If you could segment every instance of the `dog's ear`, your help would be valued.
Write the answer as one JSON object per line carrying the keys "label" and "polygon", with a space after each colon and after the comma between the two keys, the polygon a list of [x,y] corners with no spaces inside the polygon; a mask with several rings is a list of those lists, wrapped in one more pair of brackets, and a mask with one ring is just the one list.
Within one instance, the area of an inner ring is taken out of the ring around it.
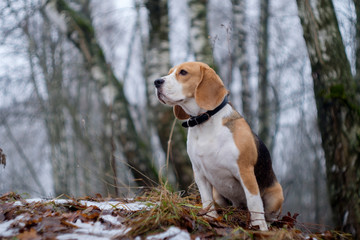
{"label": "dog's ear", "polygon": [[189,115],[185,112],[181,106],[177,105],[176,104],[173,108],[174,115],[180,120],[185,120],[190,118],[190,115]]}
{"label": "dog's ear", "polygon": [[213,69],[207,66],[200,66],[202,74],[201,80],[197,87],[195,91],[195,99],[198,105],[202,108],[206,110],[212,110],[219,106],[228,92],[219,76],[217,75]]}

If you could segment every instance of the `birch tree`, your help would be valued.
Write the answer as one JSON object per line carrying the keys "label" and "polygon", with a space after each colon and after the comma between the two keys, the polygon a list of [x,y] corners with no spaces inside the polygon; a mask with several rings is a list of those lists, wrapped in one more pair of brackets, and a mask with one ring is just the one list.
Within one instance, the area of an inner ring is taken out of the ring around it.
{"label": "birch tree", "polygon": [[253,121],[253,113],[251,109],[251,94],[249,80],[249,57],[247,51],[247,46],[246,42],[247,38],[246,24],[247,26],[246,13],[246,7],[245,0],[232,0],[233,10],[233,18],[234,38],[237,45],[235,48],[235,57],[240,70],[241,80],[241,96],[243,113],[250,125]]}
{"label": "birch tree", "polygon": [[[30,174],[31,177],[34,181],[38,188],[41,195],[45,197],[45,192],[46,192],[33,166],[31,161],[26,154],[13,134],[12,131],[5,118],[0,118],[0,123],[5,127],[6,133],[8,137],[13,144],[17,150],[22,159],[25,163],[25,165]],[[0,166],[3,165],[5,169],[6,163],[6,158],[5,154],[3,154],[1,147],[0,150]]]}
{"label": "birch tree", "polygon": [[[66,133],[63,99],[63,78],[62,74],[63,70],[63,54],[61,46],[62,39],[59,35],[54,33],[48,21],[44,18],[42,22],[37,22],[38,27],[37,29],[39,37],[37,39],[30,33],[31,29],[31,22],[29,16],[25,25],[21,28],[28,39],[28,55],[31,71],[31,81],[33,85],[42,110],[45,114],[45,124],[51,149],[51,158],[52,172],[54,184],[54,191],[56,196],[66,193],[71,194],[70,188],[71,182],[74,178],[74,174],[70,174],[73,167],[70,162]],[[44,79],[46,90],[48,94],[48,98],[46,104],[39,93],[35,75],[35,65],[34,61],[38,62]]]}
{"label": "birch tree", "polygon": [[268,146],[270,146],[271,140],[270,128],[271,128],[270,110],[269,99],[269,95],[268,64],[268,48],[269,36],[268,32],[269,18],[269,0],[260,0],[260,14],[259,31],[258,54],[258,70],[259,68],[258,77],[258,98],[259,103],[258,110],[259,124],[259,128],[258,135],[264,142]]}
{"label": "birch tree", "polygon": [[190,35],[191,41],[193,52],[194,50],[195,60],[198,61],[203,62],[207,64],[212,67],[214,67],[214,63],[208,27],[207,16],[207,10],[208,0],[189,0],[190,14],[190,24],[191,22]]}
{"label": "birch tree", "polygon": [[355,25],[356,29],[355,49],[355,56],[356,60],[355,65],[356,74],[355,78],[357,83],[357,88],[359,92],[360,90],[360,2],[356,0],[354,0],[355,9],[356,15],[357,16]]}
{"label": "birch tree", "polygon": [[174,132],[172,136],[171,145],[168,150],[168,143],[174,117],[172,109],[161,104],[159,102],[154,92],[154,80],[166,74],[170,70],[169,29],[168,2],[167,0],[149,0],[145,2],[149,13],[149,19],[150,27],[148,49],[146,56],[146,70],[147,94],[149,109],[148,113],[150,118],[150,126],[155,126],[155,129],[159,136],[162,148],[165,153],[169,151],[169,161],[173,171],[176,175],[176,181],[179,189],[186,190],[193,180],[192,177],[192,169],[186,150],[186,144],[185,131],[180,124],[175,125]]}
{"label": "birch tree", "polygon": [[[100,46],[97,41],[91,19],[89,8],[85,7],[86,11],[80,12],[73,9],[63,0],[52,0],[47,2],[47,6],[49,11],[49,17],[55,18],[55,22],[65,33],[68,38],[80,51],[93,80],[97,85],[107,107],[107,113],[109,117],[108,126],[105,126],[106,130],[104,134],[107,134],[106,138],[109,139],[108,145],[111,153],[108,159],[103,160],[108,161],[109,165],[114,162],[113,155],[115,150],[112,147],[117,146],[116,141],[120,144],[122,152],[133,174],[135,179],[139,185],[153,185],[157,180],[157,173],[151,161],[149,143],[140,136],[137,132],[130,113],[129,104],[125,96],[122,84],[115,76],[111,68],[107,62]],[[117,170],[113,168],[108,171],[112,179],[117,177],[113,175]],[[57,12],[57,16],[52,15]]]}
{"label": "birch tree", "polygon": [[357,89],[357,83],[351,72],[350,65],[346,55],[333,4],[331,0],[297,0],[298,12],[303,29],[303,33],[311,65],[315,97],[318,113],[318,123],[322,138],[322,145],[325,153],[328,190],[335,223],[345,231],[351,232],[357,240],[360,235],[360,163],[360,110],[359,93]]}
{"label": "birch tree", "polygon": [[[29,70],[29,74],[21,77],[22,83],[29,84],[30,88],[34,90],[35,98],[30,97],[24,101],[25,105],[29,100],[31,105],[38,110],[34,113],[39,120],[44,122],[43,128],[46,133],[47,138],[50,148],[49,158],[52,166],[52,178],[54,185],[54,192],[56,196],[63,194],[75,194],[78,187],[76,183],[77,175],[75,164],[69,150],[69,137],[66,131],[65,100],[64,75],[64,51],[63,47],[64,39],[61,33],[51,26],[51,24],[43,13],[40,2],[34,0],[31,4],[10,2],[2,9],[16,16],[20,12],[18,20],[12,22],[13,26],[8,33],[10,38],[12,33],[16,31],[23,40],[19,43],[24,49],[24,61],[25,59],[24,69]],[[7,124],[5,124],[8,136],[14,144],[20,155],[32,175],[36,174],[41,175],[30,164],[36,165],[36,159],[26,155],[26,152],[21,150],[20,145],[16,140],[14,135]],[[32,176],[37,184],[39,184],[38,176]],[[45,195],[44,190],[40,194]],[[44,150],[48,147],[44,145]]]}

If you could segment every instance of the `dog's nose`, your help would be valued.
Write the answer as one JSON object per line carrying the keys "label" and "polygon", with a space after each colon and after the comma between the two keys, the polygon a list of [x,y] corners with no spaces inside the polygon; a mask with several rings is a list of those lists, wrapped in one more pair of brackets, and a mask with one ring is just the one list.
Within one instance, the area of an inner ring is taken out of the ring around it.
{"label": "dog's nose", "polygon": [[154,82],[154,84],[156,88],[160,88],[163,83],[165,82],[164,79],[163,79],[159,78],[161,79],[156,79]]}

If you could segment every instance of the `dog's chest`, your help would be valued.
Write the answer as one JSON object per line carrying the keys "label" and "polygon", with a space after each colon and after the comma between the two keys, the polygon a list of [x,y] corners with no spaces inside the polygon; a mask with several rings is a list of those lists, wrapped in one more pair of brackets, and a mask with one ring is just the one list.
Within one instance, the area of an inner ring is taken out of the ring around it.
{"label": "dog's chest", "polygon": [[232,133],[230,131],[227,127],[223,125],[221,119],[210,119],[212,120],[197,128],[189,129],[187,147],[188,151],[193,167],[207,178],[210,182],[217,181],[220,179],[233,178],[234,171],[238,171],[237,160],[239,156],[239,151],[235,144]]}

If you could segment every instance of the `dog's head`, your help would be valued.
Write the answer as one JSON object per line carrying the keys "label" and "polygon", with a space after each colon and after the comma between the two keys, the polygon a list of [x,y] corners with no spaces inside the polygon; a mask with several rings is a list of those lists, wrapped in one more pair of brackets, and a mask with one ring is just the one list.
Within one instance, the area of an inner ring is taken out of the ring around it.
{"label": "dog's head", "polygon": [[[206,111],[215,109],[219,105],[220,105],[224,98],[228,93],[222,81],[212,68],[203,63],[197,62],[186,62],[174,67],[169,71],[168,75],[158,79],[154,83],[159,101],[167,105],[173,106],[175,116],[180,120],[188,119],[190,114],[193,114],[197,111]],[[194,99],[197,106],[194,107],[194,101]]]}

